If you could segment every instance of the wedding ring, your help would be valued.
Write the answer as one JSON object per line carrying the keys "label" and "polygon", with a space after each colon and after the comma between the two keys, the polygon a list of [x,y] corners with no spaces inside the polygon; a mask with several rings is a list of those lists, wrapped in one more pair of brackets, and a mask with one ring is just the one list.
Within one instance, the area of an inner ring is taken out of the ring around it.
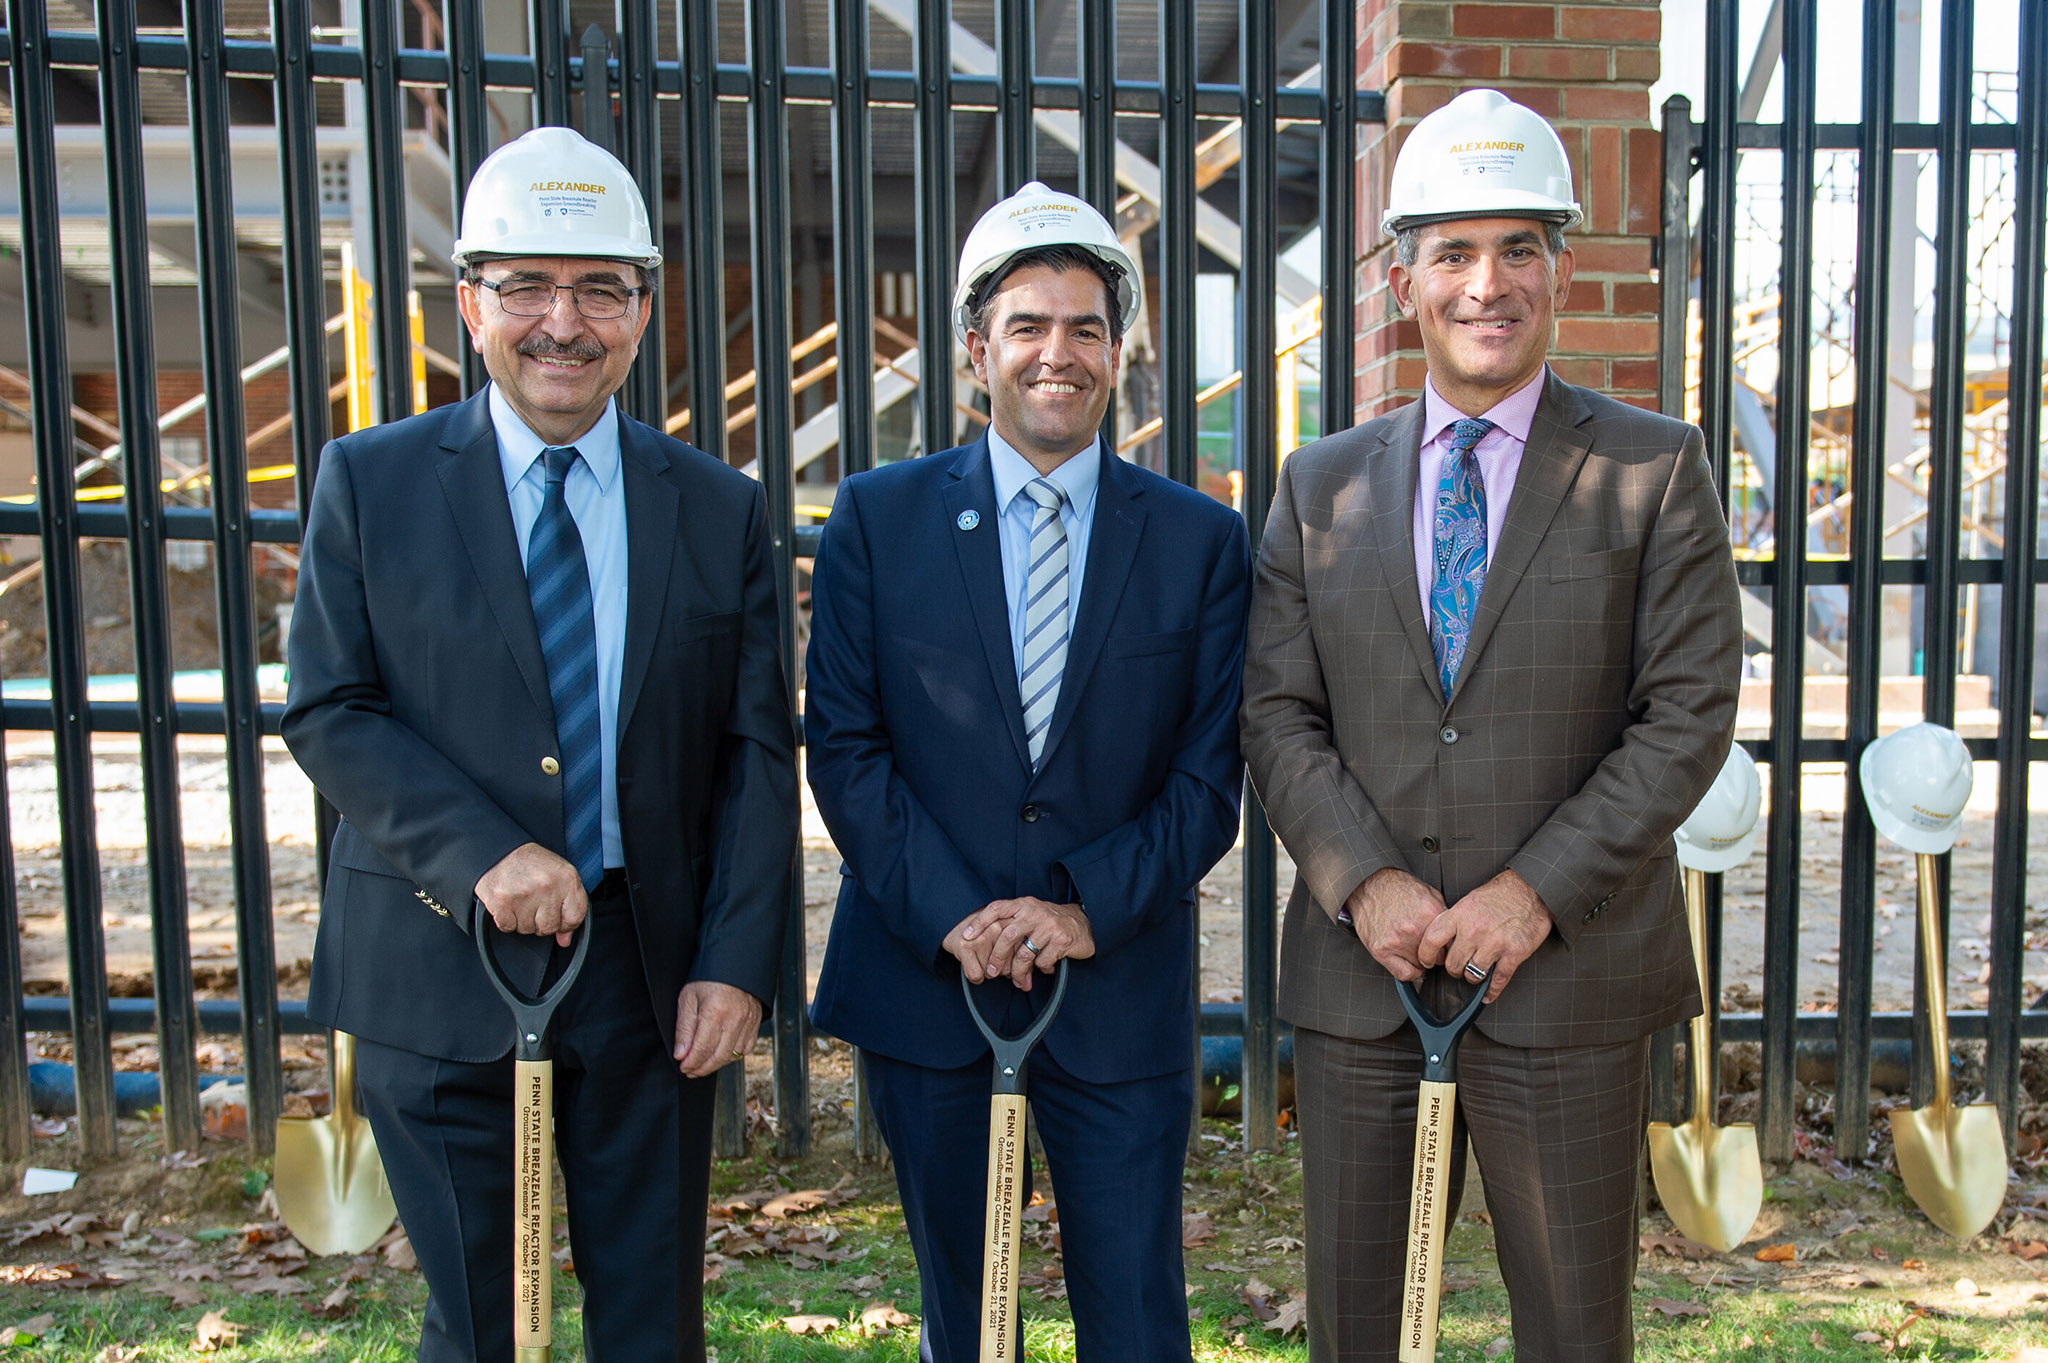
{"label": "wedding ring", "polygon": [[1477,966],[1476,962],[1468,962],[1462,972],[1469,981],[1480,982],[1487,978],[1487,971]]}
{"label": "wedding ring", "polygon": [[1023,944],[1023,949],[1035,956],[1043,949],[1028,937]]}

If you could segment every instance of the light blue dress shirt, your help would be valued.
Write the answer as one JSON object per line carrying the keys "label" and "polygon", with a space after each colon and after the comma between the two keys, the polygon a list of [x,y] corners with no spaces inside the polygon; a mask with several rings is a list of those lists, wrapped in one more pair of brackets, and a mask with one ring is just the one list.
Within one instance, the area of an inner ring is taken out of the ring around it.
{"label": "light blue dress shirt", "polygon": [[[628,597],[627,522],[618,415],[610,401],[591,430],[574,442],[581,458],[570,467],[563,491],[583,545],[592,594],[601,733],[601,799],[603,860],[608,869],[624,866],[616,787],[617,727]],[[547,444],[526,425],[493,383],[488,396],[521,564],[525,563],[532,528],[544,501],[545,471],[541,456]]]}
{"label": "light blue dress shirt", "polygon": [[[1022,490],[1040,473],[991,426],[988,435],[999,525],[1001,558],[1009,613],[1014,666],[1021,673],[1031,525],[1038,507]],[[1047,475],[1067,496],[1060,514],[1068,536],[1068,618],[1070,639],[1078,613],[1104,449],[1099,439]]]}

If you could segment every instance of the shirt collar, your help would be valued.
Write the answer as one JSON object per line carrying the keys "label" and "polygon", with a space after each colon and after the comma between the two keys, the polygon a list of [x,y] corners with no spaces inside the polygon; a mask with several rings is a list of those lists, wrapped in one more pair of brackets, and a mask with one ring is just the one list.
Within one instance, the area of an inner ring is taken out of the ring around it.
{"label": "shirt collar", "polygon": [[[1480,415],[1520,443],[1526,445],[1548,373],[1547,364],[1527,383]],[[1461,412],[1440,394],[1431,380],[1426,377],[1424,388],[1424,445],[1439,437],[1451,424],[1472,414]]]}
{"label": "shirt collar", "polygon": [[[1040,475],[1035,467],[990,425],[987,432],[998,514],[1004,514],[1025,485]],[[1085,515],[1090,508],[1099,483],[1101,470],[1101,442],[1099,436],[1096,441],[1056,468],[1050,478],[1062,488],[1076,516]]]}
{"label": "shirt collar", "polygon": [[[508,489],[520,482],[549,446],[522,420],[494,381],[488,388],[489,411],[498,440],[502,471]],[[594,426],[573,444],[597,481],[601,493],[609,494],[619,471],[622,457],[615,400],[610,399]]]}

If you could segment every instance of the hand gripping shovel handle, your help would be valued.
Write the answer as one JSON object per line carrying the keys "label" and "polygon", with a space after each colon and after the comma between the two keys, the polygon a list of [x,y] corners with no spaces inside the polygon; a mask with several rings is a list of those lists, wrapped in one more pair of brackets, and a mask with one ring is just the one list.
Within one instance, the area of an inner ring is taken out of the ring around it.
{"label": "hand gripping shovel handle", "polygon": [[1424,1005],[1411,982],[1397,981],[1402,1002],[1421,1039],[1425,1064],[1420,1086],[1405,1274],[1402,1283],[1402,1317],[1398,1356],[1402,1363],[1429,1363],[1435,1356],[1439,1316],[1443,1248],[1447,1224],[1456,1210],[1445,1205],[1456,1101],[1455,1054],[1459,1040],[1481,1009],[1491,975],[1490,969],[1461,1010],[1448,1022],[1439,1021]]}
{"label": "hand gripping shovel handle", "polygon": [[1016,1335],[1017,1319],[1016,1291],[1020,1177],[1024,1139],[1026,1058],[1058,1013],[1068,984],[1068,960],[1062,959],[1056,965],[1056,983],[1051,1000],[1022,1034],[1010,1039],[991,1028],[978,1008],[974,988],[963,972],[962,986],[969,1014],[992,1048],[994,1073],[991,1099],[982,1318],[979,1363],[1013,1363],[1022,1355]]}
{"label": "hand gripping shovel handle", "polygon": [[513,1281],[514,1303],[514,1363],[548,1363],[552,1350],[552,1183],[553,1165],[551,1024],[554,1012],[575,981],[587,956],[593,924],[586,918],[566,967],[555,983],[537,998],[529,998],[506,979],[490,944],[496,928],[480,902],[473,932],[488,979],[513,1012],[517,1031],[515,1050],[514,1211]]}

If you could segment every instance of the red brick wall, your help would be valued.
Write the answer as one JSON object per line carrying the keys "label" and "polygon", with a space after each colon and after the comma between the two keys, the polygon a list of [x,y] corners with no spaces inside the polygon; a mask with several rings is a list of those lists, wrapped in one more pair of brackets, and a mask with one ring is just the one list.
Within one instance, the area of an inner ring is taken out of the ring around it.
{"label": "red brick wall", "polygon": [[1560,377],[1650,407],[1656,396],[1657,291],[1649,267],[1660,211],[1661,139],[1650,119],[1648,87],[1660,73],[1661,16],[1657,0],[1608,0],[1599,4],[1401,0],[1359,0],[1361,84],[1385,92],[1387,124],[1362,130],[1357,402],[1361,418],[1385,412],[1419,394],[1424,372],[1419,331],[1398,314],[1385,278],[1394,253],[1378,226],[1394,158],[1413,123],[1467,89],[1490,85],[1551,120],[1566,147],[1585,220],[1567,236],[1575,255],[1575,277],[1550,359]]}

